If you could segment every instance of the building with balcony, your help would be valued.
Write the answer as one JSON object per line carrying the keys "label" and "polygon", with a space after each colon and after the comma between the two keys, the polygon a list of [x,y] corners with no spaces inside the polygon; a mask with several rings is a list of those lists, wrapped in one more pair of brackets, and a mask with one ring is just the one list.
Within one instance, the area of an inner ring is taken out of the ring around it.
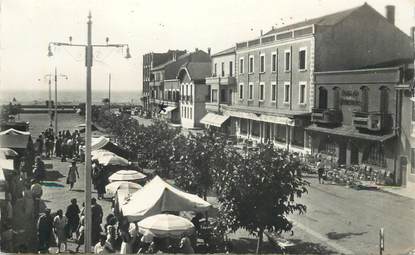
{"label": "building with balcony", "polygon": [[206,85],[206,77],[211,77],[211,62],[210,49],[207,53],[201,50],[196,49],[195,52],[191,53],[188,60],[180,68],[177,75],[177,78],[180,85],[180,115],[182,127],[190,129],[204,126],[199,122],[206,114],[206,109],[205,105],[208,94],[208,88]]}
{"label": "building with balcony", "polygon": [[150,82],[154,80],[152,76],[152,68],[160,65],[169,61],[175,56],[180,56],[186,53],[186,51],[180,50],[170,50],[164,53],[157,53],[151,52],[143,55],[143,72],[142,95],[142,102],[145,109],[150,110],[150,94],[151,96],[150,87]]}
{"label": "building with balcony", "polygon": [[233,135],[235,131],[234,121],[230,121],[230,116],[224,113],[224,109],[233,104],[235,93],[233,93],[236,89],[235,64],[236,61],[235,46],[212,55],[211,76],[206,78],[206,85],[208,90],[208,94],[206,100],[206,106],[207,114],[202,118],[200,122],[210,128],[216,128],[226,133]]}
{"label": "building with balcony", "polygon": [[[231,105],[223,108],[223,114],[229,115],[235,122],[237,135],[243,138],[261,141],[272,141],[278,146],[294,151],[311,152],[312,148],[310,138],[306,129],[312,120],[316,125],[321,124],[328,128],[334,128],[346,123],[352,125],[352,117],[356,124],[361,121],[361,130],[371,131],[377,120],[386,124],[390,119],[389,115],[370,114],[366,129],[358,112],[346,116],[334,103],[317,99],[320,94],[315,83],[315,73],[339,70],[350,70],[381,66],[412,57],[412,49],[407,35],[394,26],[394,7],[387,6],[389,16],[385,18],[366,3],[358,7],[282,27],[275,28],[257,38],[247,41],[236,43],[235,55],[236,90],[232,90],[234,100]],[[342,97],[353,99],[357,95],[351,94]],[[338,97],[345,93],[340,88]],[[331,90],[325,93],[335,93]]]}
{"label": "building with balcony", "polygon": [[311,120],[312,124],[306,128],[309,138],[312,152],[331,156],[339,164],[343,164],[347,166],[364,164],[387,175],[393,176],[396,183],[402,183],[403,172],[400,168],[400,150],[401,146],[400,137],[401,124],[400,117],[402,95],[398,89],[407,83],[409,71],[407,63],[396,67],[337,71],[315,72],[316,99],[315,106],[312,110]]}

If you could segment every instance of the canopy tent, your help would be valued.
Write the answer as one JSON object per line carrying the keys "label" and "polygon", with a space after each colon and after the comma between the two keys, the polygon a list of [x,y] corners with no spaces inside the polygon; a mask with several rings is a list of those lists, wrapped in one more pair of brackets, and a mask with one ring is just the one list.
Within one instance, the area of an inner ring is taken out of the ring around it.
{"label": "canopy tent", "polygon": [[0,158],[7,159],[9,157],[17,157],[19,154],[15,151],[9,148],[0,148]]}
{"label": "canopy tent", "polygon": [[134,193],[129,200],[125,204],[121,204],[121,210],[124,216],[126,216],[129,221],[137,221],[152,215],[158,214],[163,212],[182,211],[193,211],[198,212],[207,211],[212,205],[196,195],[184,192],[174,187],[166,182],[158,176],[156,176],[140,190]]}
{"label": "canopy tent", "polygon": [[91,149],[92,151],[99,150],[106,150],[110,152],[114,153],[119,156],[126,158],[130,158],[130,153],[126,150],[120,147],[116,144],[110,141],[110,139],[103,136],[96,138],[92,138],[91,145]]}
{"label": "canopy tent", "polygon": [[128,160],[122,157],[121,157],[114,154],[112,155],[108,155],[100,156],[96,158],[100,164],[104,165],[105,166],[111,165],[114,166],[128,166],[129,164]]}
{"label": "canopy tent", "polygon": [[92,158],[93,160],[98,159],[101,157],[106,156],[110,156],[115,155],[115,154],[109,151],[103,149],[99,149],[97,150],[91,151]]}
{"label": "canopy tent", "polygon": [[8,130],[0,132],[0,148],[17,148],[26,149],[29,140],[30,134],[30,132],[26,132],[13,129],[8,129]]}

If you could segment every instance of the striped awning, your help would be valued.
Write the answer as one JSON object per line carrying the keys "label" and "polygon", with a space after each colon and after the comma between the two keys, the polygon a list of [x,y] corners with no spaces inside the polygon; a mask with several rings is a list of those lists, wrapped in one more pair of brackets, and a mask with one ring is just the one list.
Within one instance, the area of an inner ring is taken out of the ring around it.
{"label": "striped awning", "polygon": [[207,113],[200,121],[202,124],[215,126],[217,127],[221,127],[222,125],[230,116],[224,115],[220,115],[212,113]]}

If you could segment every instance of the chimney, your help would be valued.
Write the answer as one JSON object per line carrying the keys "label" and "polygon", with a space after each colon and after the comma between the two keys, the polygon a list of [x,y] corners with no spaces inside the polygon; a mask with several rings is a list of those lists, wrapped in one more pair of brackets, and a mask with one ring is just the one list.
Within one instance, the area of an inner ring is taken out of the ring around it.
{"label": "chimney", "polygon": [[388,5],[385,7],[386,13],[386,18],[389,22],[390,23],[393,25],[396,25],[394,24],[395,20],[395,6],[393,5]]}
{"label": "chimney", "polygon": [[207,50],[209,57],[211,54],[211,48],[209,46]]}
{"label": "chimney", "polygon": [[176,61],[177,57],[177,52],[175,51],[173,51],[172,58],[173,61]]}

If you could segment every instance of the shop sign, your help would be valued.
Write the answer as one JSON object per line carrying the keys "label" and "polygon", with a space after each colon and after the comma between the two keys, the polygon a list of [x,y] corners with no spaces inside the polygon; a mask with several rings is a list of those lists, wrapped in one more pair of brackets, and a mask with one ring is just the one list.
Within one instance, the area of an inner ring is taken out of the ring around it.
{"label": "shop sign", "polygon": [[341,95],[341,102],[339,102],[343,105],[360,105],[359,95],[359,91],[355,90],[342,90]]}

